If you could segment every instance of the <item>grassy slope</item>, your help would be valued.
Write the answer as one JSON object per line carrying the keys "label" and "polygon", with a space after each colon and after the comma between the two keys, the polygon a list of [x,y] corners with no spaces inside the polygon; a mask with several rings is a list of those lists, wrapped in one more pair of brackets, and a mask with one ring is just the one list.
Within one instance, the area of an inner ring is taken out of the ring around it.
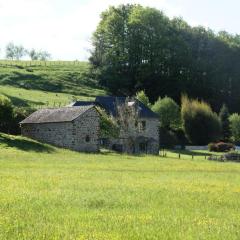
{"label": "grassy slope", "polygon": [[0,93],[4,94],[11,98],[14,104],[20,106],[53,106],[66,105],[74,99],[88,100],[92,99],[96,96],[106,94],[103,90],[99,89],[95,81],[86,77],[86,73],[89,66],[85,61],[76,65],[70,64],[61,64],[42,66],[7,66],[0,64]]}
{"label": "grassy slope", "polygon": [[197,158],[185,160],[149,156],[143,157],[135,157],[113,154],[84,154],[58,149],[19,137],[12,137],[0,134],[0,239],[145,239],[240,239],[240,165],[235,163],[225,163],[211,162]]}

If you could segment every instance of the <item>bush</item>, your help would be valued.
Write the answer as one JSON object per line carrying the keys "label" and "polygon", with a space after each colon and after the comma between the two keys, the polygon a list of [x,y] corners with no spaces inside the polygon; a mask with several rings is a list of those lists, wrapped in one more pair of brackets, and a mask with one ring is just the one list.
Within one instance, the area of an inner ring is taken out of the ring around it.
{"label": "bush", "polygon": [[111,137],[115,138],[119,136],[120,130],[118,125],[115,119],[107,114],[105,110],[99,107],[98,106],[98,111],[100,114],[100,134],[101,138],[107,138]]}
{"label": "bush", "polygon": [[21,134],[21,129],[19,123],[20,122],[30,115],[35,110],[31,108],[23,108],[15,107],[13,110],[13,116],[11,122],[9,124],[9,133],[15,135]]}
{"label": "bush", "polygon": [[234,149],[235,149],[235,145],[231,143],[219,142],[217,143],[210,143],[208,146],[209,151],[214,152],[228,152]]}
{"label": "bush", "polygon": [[230,127],[232,139],[235,143],[240,143],[240,115],[236,113],[232,114],[229,118],[230,123]]}
{"label": "bush", "polygon": [[183,128],[187,137],[192,144],[202,145],[206,145],[210,142],[219,141],[221,134],[221,123],[216,113],[213,112],[210,106],[206,103],[202,101],[187,99],[189,98],[183,95],[182,100],[181,117],[182,115]]}
{"label": "bush", "polygon": [[12,103],[10,99],[3,95],[0,95],[0,132],[9,133],[10,129],[10,125],[12,121],[13,117],[13,107]]}
{"label": "bush", "polygon": [[142,90],[142,91],[136,93],[136,99],[137,99],[141,102],[146,106],[150,108],[151,108],[151,104],[148,97],[145,92],[145,91]]}

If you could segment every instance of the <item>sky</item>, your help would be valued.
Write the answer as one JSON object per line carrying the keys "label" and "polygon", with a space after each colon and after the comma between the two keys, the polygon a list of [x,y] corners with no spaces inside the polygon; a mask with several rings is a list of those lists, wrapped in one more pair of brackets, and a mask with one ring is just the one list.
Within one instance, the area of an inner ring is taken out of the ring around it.
{"label": "sky", "polygon": [[137,3],[146,6],[154,7],[164,12],[168,17],[181,17],[191,25],[194,26],[200,25],[211,28],[215,31],[225,30],[233,34],[240,33],[240,13],[239,15],[240,4],[239,0],[148,0],[56,0],[0,0],[0,58],[4,58],[6,44],[12,42],[16,44],[20,44],[29,49],[34,48],[40,50],[47,50],[51,55],[53,60],[87,60],[89,56],[89,52],[91,48],[91,36],[98,24],[100,19],[100,13],[106,9],[111,5],[115,5],[131,3]]}

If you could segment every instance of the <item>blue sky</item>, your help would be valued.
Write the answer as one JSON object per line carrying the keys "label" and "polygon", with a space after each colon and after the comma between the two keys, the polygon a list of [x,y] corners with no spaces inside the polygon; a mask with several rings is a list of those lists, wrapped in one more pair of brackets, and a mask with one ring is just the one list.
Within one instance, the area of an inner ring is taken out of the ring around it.
{"label": "blue sky", "polygon": [[6,44],[11,41],[17,44],[21,44],[28,48],[35,48],[49,51],[52,55],[52,58],[56,60],[86,60],[89,55],[89,49],[91,49],[91,36],[99,21],[99,14],[110,5],[114,5],[130,3],[138,3],[145,6],[155,7],[165,12],[169,17],[180,16],[188,22],[191,26],[201,25],[208,27],[216,31],[222,30],[226,30],[232,33],[240,33],[240,16],[239,12],[240,8],[240,0],[203,0],[199,1],[187,0],[114,0],[0,0],[0,29],[1,33],[0,46],[1,50],[0,54],[3,59]]}

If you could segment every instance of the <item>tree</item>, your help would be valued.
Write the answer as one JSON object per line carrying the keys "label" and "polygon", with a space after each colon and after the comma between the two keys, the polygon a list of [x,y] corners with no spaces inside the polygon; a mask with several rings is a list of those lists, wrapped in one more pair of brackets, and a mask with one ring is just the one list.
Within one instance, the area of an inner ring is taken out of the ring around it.
{"label": "tree", "polygon": [[51,58],[51,54],[46,51],[39,51],[38,54],[38,60],[45,61],[50,59]]}
{"label": "tree", "polygon": [[230,123],[230,127],[232,138],[232,140],[236,143],[240,143],[240,115],[236,113],[232,114],[229,118]]}
{"label": "tree", "polygon": [[229,117],[230,115],[227,107],[224,103],[220,111],[219,116],[221,122],[222,130],[222,136],[224,141],[228,142],[230,139],[231,132],[230,131],[230,126]]}
{"label": "tree", "polygon": [[30,60],[38,60],[38,54],[36,50],[35,49],[31,49],[28,53],[30,58],[32,59]]}
{"label": "tree", "polygon": [[239,65],[240,57],[240,35],[233,35],[223,31],[218,33],[200,26],[196,27],[192,27],[186,23],[182,18],[176,18],[170,19],[157,9],[128,4],[115,7],[111,7],[102,13],[100,22],[93,36],[93,48],[90,59],[92,72],[97,74],[99,84],[105,87],[113,94],[134,95],[140,89],[144,89],[151,102],[156,101],[158,97],[167,95],[180,104],[181,95],[182,91],[192,98],[200,98],[207,102],[209,102],[215,111],[219,110],[224,101],[229,107],[231,112],[238,111],[240,96],[240,83],[239,79],[240,71]]}
{"label": "tree", "polygon": [[21,45],[14,45],[13,43],[9,43],[6,47],[6,58],[9,59],[14,60],[14,59],[18,60],[20,59],[27,54],[27,50]]}
{"label": "tree", "polygon": [[152,110],[159,115],[160,125],[161,128],[170,129],[177,129],[181,127],[181,121],[180,108],[176,102],[172,99],[168,97],[164,97],[162,100],[159,96],[159,98],[154,104],[152,107]]}
{"label": "tree", "polygon": [[31,49],[28,53],[32,61],[33,60],[38,60],[45,61],[51,58],[51,56],[48,52],[44,51],[36,51],[35,49]]}
{"label": "tree", "polygon": [[145,92],[144,90],[137,92],[136,95],[136,99],[143,103],[144,105],[150,108],[151,108],[151,104],[148,97]]}
{"label": "tree", "polygon": [[219,118],[216,113],[213,112],[209,104],[205,102],[196,100],[192,100],[185,96],[182,96],[182,102],[181,113],[183,125],[184,130],[187,137],[191,143],[201,145],[205,145],[211,142],[219,140],[221,133],[221,123]]}
{"label": "tree", "polygon": [[13,117],[13,106],[10,100],[10,99],[3,95],[0,95],[0,132],[2,132],[9,133],[10,129],[10,125],[12,121]]}
{"label": "tree", "polygon": [[126,152],[130,153],[134,153],[135,151],[135,145],[136,139],[139,135],[140,128],[139,123],[139,108],[137,103],[135,100],[128,97],[126,99],[124,103],[118,102],[116,104],[116,109],[117,113],[116,120],[119,126],[121,132],[121,136],[123,140],[123,145]]}

